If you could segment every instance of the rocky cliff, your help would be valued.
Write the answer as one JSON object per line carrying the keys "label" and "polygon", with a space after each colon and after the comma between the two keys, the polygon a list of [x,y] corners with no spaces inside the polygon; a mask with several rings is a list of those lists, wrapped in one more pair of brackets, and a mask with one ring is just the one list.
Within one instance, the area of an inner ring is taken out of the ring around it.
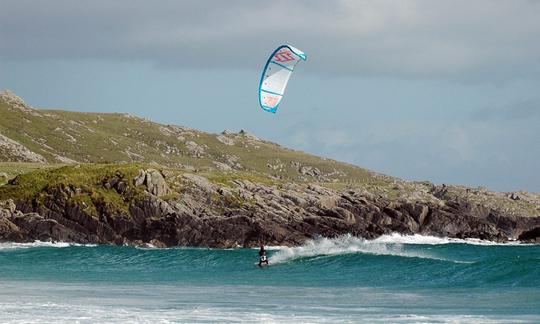
{"label": "rocky cliff", "polygon": [[[232,174],[219,176],[193,173],[187,170],[143,168],[116,165],[98,166],[68,166],[56,173],[57,178],[46,176],[42,183],[32,182],[32,173],[17,177],[1,188],[0,195],[7,197],[0,208],[0,240],[18,241],[53,240],[70,242],[166,246],[197,246],[224,247],[255,246],[262,242],[272,245],[297,245],[317,235],[331,237],[349,233],[371,239],[385,233],[420,234],[464,238],[477,238],[503,242],[516,239],[532,242],[539,240],[540,218],[505,214],[478,204],[465,198],[442,198],[431,201],[417,201],[393,200],[358,189],[332,189],[314,184],[300,184],[288,182],[263,182]],[[446,187],[432,186],[429,190],[440,194]],[[88,173],[95,176],[83,179]]]}

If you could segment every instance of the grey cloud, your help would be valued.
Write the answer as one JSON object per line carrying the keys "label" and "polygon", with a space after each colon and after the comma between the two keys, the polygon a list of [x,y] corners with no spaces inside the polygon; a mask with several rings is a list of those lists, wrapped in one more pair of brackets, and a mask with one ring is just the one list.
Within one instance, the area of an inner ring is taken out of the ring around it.
{"label": "grey cloud", "polygon": [[263,59],[274,46],[286,42],[304,49],[310,56],[310,65],[304,69],[309,72],[331,75],[388,76],[393,77],[493,81],[540,76],[540,4],[532,1],[344,1],[137,1],[84,1],[54,0],[50,1],[0,0],[0,58],[13,60],[97,58],[119,60],[150,60],[160,67],[230,68],[259,68]]}
{"label": "grey cloud", "polygon": [[[412,180],[429,179],[436,182],[462,184],[472,186],[486,186],[495,190],[508,191],[526,188],[535,191],[539,190],[540,174],[532,172],[540,154],[540,148],[536,143],[540,134],[538,129],[517,124],[471,122],[455,124],[433,121],[428,124],[417,122],[407,122],[397,123],[375,122],[369,126],[360,128],[321,129],[309,124],[297,124],[286,132],[288,141],[298,148],[370,168],[377,171]],[[345,137],[349,141],[341,141]]]}
{"label": "grey cloud", "polygon": [[471,120],[476,121],[492,121],[501,122],[524,121],[532,122],[536,124],[540,123],[540,101],[529,99],[527,100],[523,100],[509,105],[486,107],[476,111],[471,114]]}

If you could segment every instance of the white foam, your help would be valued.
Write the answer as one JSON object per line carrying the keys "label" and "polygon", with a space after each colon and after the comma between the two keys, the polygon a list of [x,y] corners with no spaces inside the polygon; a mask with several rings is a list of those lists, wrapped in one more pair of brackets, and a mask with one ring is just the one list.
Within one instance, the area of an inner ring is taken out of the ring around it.
{"label": "white foam", "polygon": [[48,247],[63,248],[73,246],[96,246],[96,244],[81,244],[75,243],[59,242],[41,241],[37,240],[37,241],[25,243],[20,243],[8,242],[0,243],[0,250],[19,249],[29,248],[42,247]]}
{"label": "white foam", "polygon": [[[265,250],[274,251],[282,250],[288,247],[283,245],[283,246],[276,245],[274,246],[265,246]],[[254,247],[250,249],[258,250],[260,248],[258,247]]]}
{"label": "white foam", "polygon": [[285,262],[295,259],[309,257],[313,257],[333,255],[338,255],[356,253],[362,253],[378,255],[392,255],[404,257],[409,257],[430,259],[462,263],[463,261],[450,260],[441,258],[428,252],[420,251],[406,251],[403,247],[403,243],[400,243],[386,239],[367,240],[349,235],[344,235],[339,237],[330,239],[328,238],[319,238],[307,241],[304,245],[297,247],[289,247],[281,248],[278,252],[271,256],[269,260],[273,264]]}
{"label": "white foam", "polygon": [[[350,314],[339,312],[327,314],[321,313],[317,307],[310,313],[305,310],[300,314],[279,310],[271,312],[261,309],[257,305],[255,311],[247,307],[232,307],[228,308],[203,305],[195,305],[191,307],[147,309],[136,307],[109,305],[76,304],[68,302],[52,303],[54,302],[40,303],[19,302],[21,303],[0,303],[0,316],[2,323],[41,323],[45,322],[66,323],[186,323],[198,322],[219,323],[252,323],[256,322],[273,323],[353,323],[357,322],[380,323],[485,323],[493,324],[497,323],[531,323],[538,322],[539,317],[535,315],[473,315],[451,314],[387,314],[374,308],[356,309],[359,313]],[[335,311],[340,309],[331,309]]]}
{"label": "white foam", "polygon": [[506,243],[502,243],[472,238],[464,239],[441,237],[432,236],[415,234],[413,235],[403,235],[396,233],[392,233],[394,234],[383,235],[373,240],[373,242],[384,243],[409,244],[430,245],[453,244],[461,244],[484,245],[530,245],[528,244],[521,243],[518,241],[511,241]]}

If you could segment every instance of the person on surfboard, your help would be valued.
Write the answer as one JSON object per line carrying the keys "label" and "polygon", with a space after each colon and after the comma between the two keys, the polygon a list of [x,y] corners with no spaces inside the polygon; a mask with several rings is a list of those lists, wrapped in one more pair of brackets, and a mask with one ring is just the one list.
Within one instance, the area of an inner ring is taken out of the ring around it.
{"label": "person on surfboard", "polygon": [[262,265],[264,262],[267,266],[269,264],[268,261],[266,250],[265,250],[263,245],[260,246],[259,255],[260,259],[258,265],[260,267],[262,267]]}

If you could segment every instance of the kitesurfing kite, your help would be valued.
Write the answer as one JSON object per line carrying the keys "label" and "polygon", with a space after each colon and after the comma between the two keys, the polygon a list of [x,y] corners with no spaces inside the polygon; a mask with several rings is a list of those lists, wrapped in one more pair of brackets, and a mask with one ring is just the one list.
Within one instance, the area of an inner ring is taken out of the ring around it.
{"label": "kitesurfing kite", "polygon": [[307,57],[306,54],[294,47],[289,45],[281,45],[271,55],[267,61],[262,74],[259,86],[259,101],[261,108],[269,112],[275,113],[283,97],[289,79],[295,67],[300,60],[306,61]]}

